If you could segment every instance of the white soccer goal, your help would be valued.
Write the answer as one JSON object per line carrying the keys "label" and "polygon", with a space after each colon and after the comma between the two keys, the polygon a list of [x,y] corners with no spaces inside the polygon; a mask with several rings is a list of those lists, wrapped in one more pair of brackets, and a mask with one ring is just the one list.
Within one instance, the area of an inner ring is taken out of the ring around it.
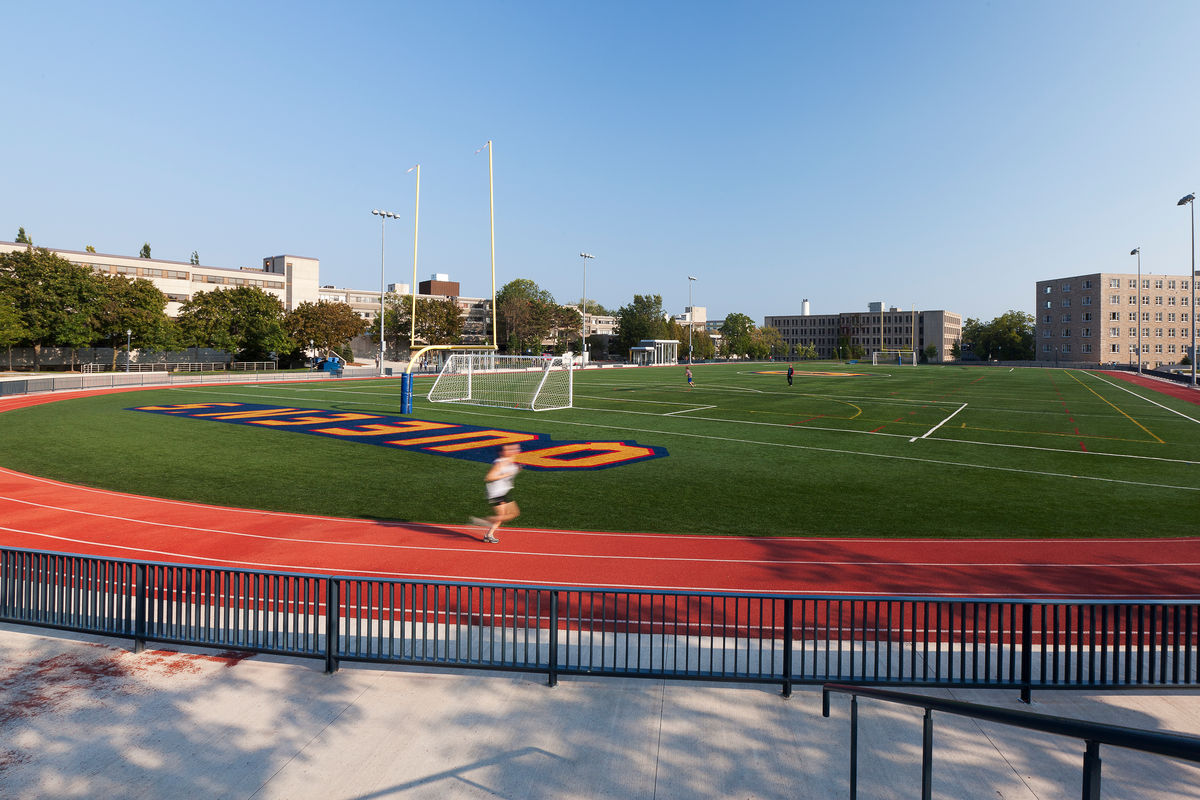
{"label": "white soccer goal", "polygon": [[521,356],[486,353],[459,354],[449,356],[427,397],[432,402],[446,402],[490,406],[521,408],[539,411],[571,408],[573,401],[573,384],[572,355],[568,353],[561,356]]}
{"label": "white soccer goal", "polygon": [[883,350],[881,351],[874,351],[872,355],[872,365],[917,365],[917,354],[915,350]]}

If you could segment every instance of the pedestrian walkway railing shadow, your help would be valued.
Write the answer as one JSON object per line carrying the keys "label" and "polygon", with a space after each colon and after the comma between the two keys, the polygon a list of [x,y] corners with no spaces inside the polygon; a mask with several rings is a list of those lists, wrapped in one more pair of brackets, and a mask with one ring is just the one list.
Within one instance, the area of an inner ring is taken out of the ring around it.
{"label": "pedestrian walkway railing shadow", "polygon": [[[487,768],[506,765],[531,756],[537,756],[565,763],[568,759],[537,747],[525,747],[496,755],[486,759],[481,759],[466,765],[443,771],[367,794],[355,796],[352,800],[373,800],[394,797],[403,792],[434,785],[449,780],[462,782],[488,793],[492,793],[492,789],[467,777],[469,773]],[[531,765],[521,765],[521,770],[532,770],[536,768]]]}

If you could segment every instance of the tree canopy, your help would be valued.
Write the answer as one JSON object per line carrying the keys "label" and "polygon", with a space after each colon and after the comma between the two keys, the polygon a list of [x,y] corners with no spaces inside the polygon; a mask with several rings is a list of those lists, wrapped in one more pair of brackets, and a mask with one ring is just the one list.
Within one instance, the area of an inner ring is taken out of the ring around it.
{"label": "tree canopy", "polygon": [[970,317],[962,325],[962,350],[972,352],[980,360],[1031,360],[1035,358],[1035,320],[1033,315],[1026,312],[1011,310],[986,323]]}
{"label": "tree canopy", "polygon": [[663,309],[661,295],[634,295],[632,302],[618,309],[615,315],[617,320],[615,333],[620,352],[625,355],[642,340],[670,338],[668,334],[669,326]]}
{"label": "tree canopy", "polygon": [[333,350],[338,351],[352,339],[366,331],[370,323],[361,317],[347,303],[322,300],[316,303],[303,302],[286,315],[283,321],[283,329],[298,347],[307,347],[309,342],[314,342],[316,347],[326,351]]}
{"label": "tree canopy", "polygon": [[296,345],[285,332],[283,321],[283,305],[279,298],[257,287],[241,286],[231,289],[198,293],[181,308],[178,323],[184,346],[207,346],[235,353],[240,360],[255,361],[267,360],[271,353],[289,353]]}
{"label": "tree canopy", "polygon": [[532,280],[522,278],[511,281],[503,286],[496,296],[496,308],[499,337],[503,343],[501,347],[510,353],[517,354],[536,351],[540,352],[543,340],[547,338],[556,321],[558,306],[550,293],[542,289]]}
{"label": "tree canopy", "polygon": [[719,330],[722,336],[723,348],[726,355],[735,356],[748,356],[754,346],[753,336],[755,329],[753,320],[745,314],[735,312],[727,315]]}

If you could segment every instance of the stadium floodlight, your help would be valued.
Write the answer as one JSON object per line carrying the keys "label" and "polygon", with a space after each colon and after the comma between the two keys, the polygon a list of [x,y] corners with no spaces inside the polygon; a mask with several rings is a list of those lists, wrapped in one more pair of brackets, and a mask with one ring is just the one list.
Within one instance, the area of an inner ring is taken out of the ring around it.
{"label": "stadium floodlight", "polygon": [[593,255],[586,252],[580,252],[580,256],[583,261],[583,295],[581,301],[581,366],[585,365],[587,360],[586,325],[586,271],[588,259],[595,259]]}
{"label": "stadium floodlight", "polygon": [[694,308],[692,304],[692,284],[698,279],[693,276],[688,276],[689,286],[688,328],[689,334],[688,340],[689,350],[689,364],[694,363],[693,346],[692,341],[694,322]]}
{"label": "stadium floodlight", "polygon": [[1197,322],[1196,289],[1195,246],[1194,193],[1190,193],[1177,202],[1177,206],[1189,205],[1191,209],[1191,307],[1190,315],[1191,320],[1191,351],[1189,359],[1191,363],[1191,384],[1192,388],[1197,388],[1197,357],[1196,344],[1197,338],[1196,334]]}
{"label": "stadium floodlight", "polygon": [[131,329],[127,329],[127,342],[126,365],[126,373],[130,372],[131,346]]}
{"label": "stadium floodlight", "polygon": [[384,374],[384,358],[385,354],[384,333],[385,298],[385,235],[384,230],[386,219],[399,219],[398,214],[374,208],[371,213],[380,217],[381,223],[381,279],[379,323],[379,339],[380,337],[378,364],[378,374],[381,378]]}
{"label": "stadium floodlight", "polygon": [[1138,325],[1137,330],[1138,334],[1137,349],[1138,353],[1137,374],[1142,374],[1142,346],[1141,331],[1142,333],[1140,300],[1141,296],[1141,276],[1140,253],[1140,246],[1133,249],[1129,255],[1136,255],[1138,260],[1138,273],[1137,288],[1139,301],[1138,302]]}

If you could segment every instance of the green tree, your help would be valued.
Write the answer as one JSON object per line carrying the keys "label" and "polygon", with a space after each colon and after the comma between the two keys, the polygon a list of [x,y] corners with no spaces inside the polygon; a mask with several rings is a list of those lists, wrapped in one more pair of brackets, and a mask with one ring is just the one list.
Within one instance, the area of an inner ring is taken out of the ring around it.
{"label": "green tree", "polygon": [[322,300],[316,303],[308,302],[302,303],[286,315],[283,321],[284,332],[300,347],[307,347],[309,342],[314,342],[316,347],[323,351],[336,350],[348,344],[353,338],[366,332],[371,323],[361,317],[347,303]]}
{"label": "green tree", "polygon": [[199,256],[198,255],[198,251],[193,250],[190,257],[189,261],[190,265],[196,266],[200,264]]}
{"label": "green tree", "polygon": [[962,353],[961,341],[959,339],[955,339],[951,345],[950,352],[952,359],[957,360],[961,359]]}
{"label": "green tree", "polygon": [[463,327],[463,318],[457,303],[449,298],[418,298],[417,309],[416,332],[417,339],[429,345],[455,344],[461,342]]}
{"label": "green tree", "polygon": [[42,346],[55,345],[77,348],[88,344],[95,338],[94,319],[100,291],[97,280],[90,269],[74,265],[45,249],[32,247],[0,255],[0,292],[9,297],[26,332],[25,341],[29,341],[34,349],[34,369],[39,370]]}
{"label": "green tree", "polygon": [[94,254],[96,253],[95,247],[94,246],[89,244],[85,248],[86,252]]}
{"label": "green tree", "polygon": [[1011,310],[986,323],[970,317],[963,323],[962,338],[965,350],[969,348],[981,360],[1032,360],[1035,356],[1035,323],[1033,315],[1026,312]]}
{"label": "green tree", "polygon": [[151,248],[148,242],[143,244],[139,254],[141,258],[150,259],[151,257]]}
{"label": "green tree", "polygon": [[168,298],[151,282],[144,279],[130,279],[122,275],[96,275],[99,292],[93,322],[94,342],[103,342],[113,346],[112,369],[116,369],[117,347],[127,341],[125,331],[131,331],[130,339],[139,347],[154,350],[168,349],[174,342],[174,331],[165,313]]}
{"label": "green tree", "polygon": [[184,346],[211,347],[235,354],[238,360],[255,361],[267,360],[270,354],[289,353],[296,345],[286,333],[283,323],[283,305],[279,298],[256,287],[241,286],[231,289],[198,293],[182,306],[179,316],[179,324]]}
{"label": "green tree", "polygon": [[618,309],[616,313],[616,338],[619,350],[624,356],[642,340],[668,339],[668,325],[662,305],[661,295],[634,295],[631,303]]}
{"label": "green tree", "polygon": [[15,239],[15,243],[22,244],[31,245],[33,244],[31,238],[27,235],[25,230],[23,227],[19,227],[18,232]]}
{"label": "green tree", "polygon": [[7,352],[8,369],[12,371],[12,346],[26,339],[28,332],[24,325],[12,299],[5,294],[0,293],[0,347],[4,347]]}
{"label": "green tree", "polygon": [[715,357],[716,349],[713,338],[705,330],[694,330],[692,336],[693,345],[692,348],[692,356],[693,360],[709,360]]}
{"label": "green tree", "polygon": [[931,343],[924,348],[922,355],[922,360],[928,363],[936,361],[938,354],[938,350],[937,346]]}
{"label": "green tree", "polygon": [[554,323],[557,306],[552,295],[539,287],[534,281],[522,278],[510,281],[497,293],[496,300],[498,336],[503,343],[502,347],[509,353],[518,354],[528,351],[540,351],[543,340],[547,338]]}
{"label": "green tree", "polygon": [[731,356],[744,356],[749,354],[753,342],[752,338],[755,327],[752,319],[749,316],[735,312],[727,315],[720,329],[725,345],[725,354]]}

